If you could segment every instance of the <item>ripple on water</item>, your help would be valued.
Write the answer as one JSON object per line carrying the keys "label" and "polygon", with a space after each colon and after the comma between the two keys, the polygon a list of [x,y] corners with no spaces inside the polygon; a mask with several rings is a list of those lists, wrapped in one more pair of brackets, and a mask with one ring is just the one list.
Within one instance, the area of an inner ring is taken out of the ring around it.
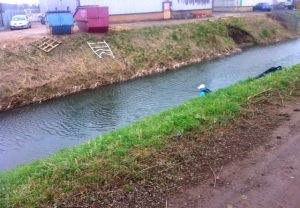
{"label": "ripple on water", "polygon": [[87,91],[47,102],[40,105],[33,105],[13,110],[8,112],[0,113],[0,171],[10,168],[23,163],[49,155],[65,147],[76,145],[105,132],[127,125],[142,118],[180,104],[186,100],[198,96],[197,87],[200,83],[204,83],[210,88],[214,90],[228,86],[240,80],[255,76],[273,66],[281,65],[286,66],[298,63],[300,59],[300,39],[289,42],[250,49],[240,54],[231,57],[185,67],[179,70],[105,87],[92,91]]}

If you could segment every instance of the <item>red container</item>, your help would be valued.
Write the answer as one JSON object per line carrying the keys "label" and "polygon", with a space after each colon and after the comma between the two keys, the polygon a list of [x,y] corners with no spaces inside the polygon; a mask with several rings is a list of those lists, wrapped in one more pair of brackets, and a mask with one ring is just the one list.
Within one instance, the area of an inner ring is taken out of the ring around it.
{"label": "red container", "polygon": [[74,17],[75,21],[76,21],[80,31],[84,32],[95,33],[104,33],[108,31],[109,25],[109,9],[108,7],[94,6],[79,6],[81,7],[77,7]]}

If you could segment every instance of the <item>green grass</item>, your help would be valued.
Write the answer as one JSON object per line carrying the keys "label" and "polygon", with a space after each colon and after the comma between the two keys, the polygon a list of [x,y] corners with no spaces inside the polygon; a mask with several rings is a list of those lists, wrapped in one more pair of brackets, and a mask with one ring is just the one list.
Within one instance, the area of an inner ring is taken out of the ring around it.
{"label": "green grass", "polygon": [[270,35],[268,30],[264,29],[265,30],[262,30],[260,35],[262,36],[260,37],[267,38],[270,36]]}
{"label": "green grass", "polygon": [[[273,42],[282,36],[286,38],[292,35],[278,22],[263,16],[260,17],[253,17],[231,18],[227,20],[217,20],[212,22],[206,21],[201,21],[193,23],[174,25],[150,27],[125,31],[121,31],[109,33],[105,38],[117,55],[126,59],[126,64],[131,71],[136,72],[140,70],[148,69],[155,67],[167,66],[175,62],[186,61],[196,57],[200,58],[208,56],[212,56],[217,53],[223,53],[237,48],[232,38],[229,34],[227,26],[231,25],[246,31],[254,38],[255,43],[266,43]],[[271,31],[277,31],[276,34]]]}
{"label": "green grass", "polygon": [[224,52],[236,48],[233,40],[229,37],[226,25],[220,21],[214,22],[204,22],[187,24],[158,27],[153,27],[124,31],[113,32],[104,38],[111,46],[114,52],[115,50],[118,56],[126,57],[127,63],[131,70],[135,72],[140,70],[152,68],[154,66],[164,66],[169,64],[174,60],[179,61],[188,60],[194,57],[202,56],[204,51],[206,50],[206,54],[212,54],[212,51]]}
{"label": "green grass", "polygon": [[[248,97],[255,95],[267,89],[272,89],[287,88],[300,80],[300,65],[296,65],[281,72],[276,73],[258,80],[249,80],[238,83],[228,88],[219,90],[204,98],[197,98],[190,100],[179,106],[153,116],[144,119],[129,126],[106,134],[79,146],[65,149],[61,151],[53,156],[46,159],[33,162],[4,173],[0,173],[0,207],[42,207],[48,204],[53,204],[67,195],[71,195],[80,189],[97,185],[102,187],[103,190],[109,190],[114,188],[116,179],[121,178],[125,181],[134,181],[146,177],[151,179],[151,175],[140,174],[140,170],[144,168],[141,161],[146,160],[147,156],[137,157],[131,152],[136,149],[146,151],[152,149],[163,149],[170,141],[168,140],[169,136],[182,134],[189,131],[209,127],[217,123],[225,123],[233,120],[245,109],[248,103]],[[125,188],[128,191],[132,190],[134,186],[126,184]]]}

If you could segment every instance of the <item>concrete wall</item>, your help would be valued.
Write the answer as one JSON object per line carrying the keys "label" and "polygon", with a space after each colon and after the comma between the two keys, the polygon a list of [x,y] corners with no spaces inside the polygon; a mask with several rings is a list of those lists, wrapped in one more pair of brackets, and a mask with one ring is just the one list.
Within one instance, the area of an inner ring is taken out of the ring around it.
{"label": "concrete wall", "polygon": [[[80,0],[80,6],[93,5],[108,6],[110,15],[110,22],[130,22],[134,21],[155,20],[161,20],[164,18],[163,13],[163,2],[166,0]],[[195,16],[199,16],[203,15],[210,16],[212,7],[212,0],[194,0],[194,2],[190,0],[172,0],[172,10],[175,14],[179,13],[183,11],[190,11]],[[67,10],[68,5],[72,12],[74,12],[78,3],[78,0],[40,0],[40,8],[42,13],[45,13],[47,11],[55,11],[56,9],[61,10]]]}
{"label": "concrete wall", "polygon": [[111,15],[122,14],[133,14],[144,13],[161,12],[162,10],[162,0],[81,0],[81,4],[82,6],[87,5],[93,5],[108,6],[109,8],[109,12]]}
{"label": "concrete wall", "polygon": [[131,22],[148,21],[154,21],[163,20],[164,16],[162,12],[152,12],[150,13],[146,13],[132,14],[128,14],[112,15],[109,17],[109,21],[112,23],[118,23]]}
{"label": "concrete wall", "polygon": [[[164,18],[163,11],[163,3],[166,0],[104,0],[81,0],[81,6],[92,5],[96,5],[105,6],[109,7],[110,18],[110,22],[131,22],[135,21],[156,20],[161,20]],[[212,7],[212,0],[195,0],[195,3],[190,3],[189,4],[190,0],[172,0],[172,8],[173,14],[179,16],[179,12],[190,11],[195,16],[202,16],[200,15],[210,16]]]}
{"label": "concrete wall", "polygon": [[240,1],[234,0],[214,0],[213,5],[214,8],[225,7],[234,7],[238,6],[239,2]]}
{"label": "concrete wall", "polygon": [[[164,0],[81,0],[81,5],[95,5],[108,6],[110,10],[110,14],[113,15],[128,14],[149,13],[162,12],[162,7]],[[211,9],[212,7],[212,0],[202,0],[198,1],[196,0],[195,3],[186,3],[190,1],[182,0],[173,0],[172,3],[173,4],[172,9],[173,11],[186,10],[192,10]]]}
{"label": "concrete wall", "polygon": [[191,1],[185,0],[173,0],[172,3],[172,9],[173,11],[186,10],[197,10],[208,9],[212,9],[212,0],[205,0],[195,1],[192,3],[188,3]]}

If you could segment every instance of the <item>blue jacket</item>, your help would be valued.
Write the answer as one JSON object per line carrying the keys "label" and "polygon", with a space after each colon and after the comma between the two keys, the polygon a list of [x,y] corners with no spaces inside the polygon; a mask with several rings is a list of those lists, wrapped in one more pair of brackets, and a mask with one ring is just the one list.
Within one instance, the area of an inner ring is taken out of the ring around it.
{"label": "blue jacket", "polygon": [[199,95],[200,97],[204,97],[206,94],[206,92],[202,90],[201,90]]}
{"label": "blue jacket", "polygon": [[211,92],[212,91],[207,88],[203,88],[205,89],[201,89],[200,92],[199,96],[202,97],[206,96],[206,94]]}

